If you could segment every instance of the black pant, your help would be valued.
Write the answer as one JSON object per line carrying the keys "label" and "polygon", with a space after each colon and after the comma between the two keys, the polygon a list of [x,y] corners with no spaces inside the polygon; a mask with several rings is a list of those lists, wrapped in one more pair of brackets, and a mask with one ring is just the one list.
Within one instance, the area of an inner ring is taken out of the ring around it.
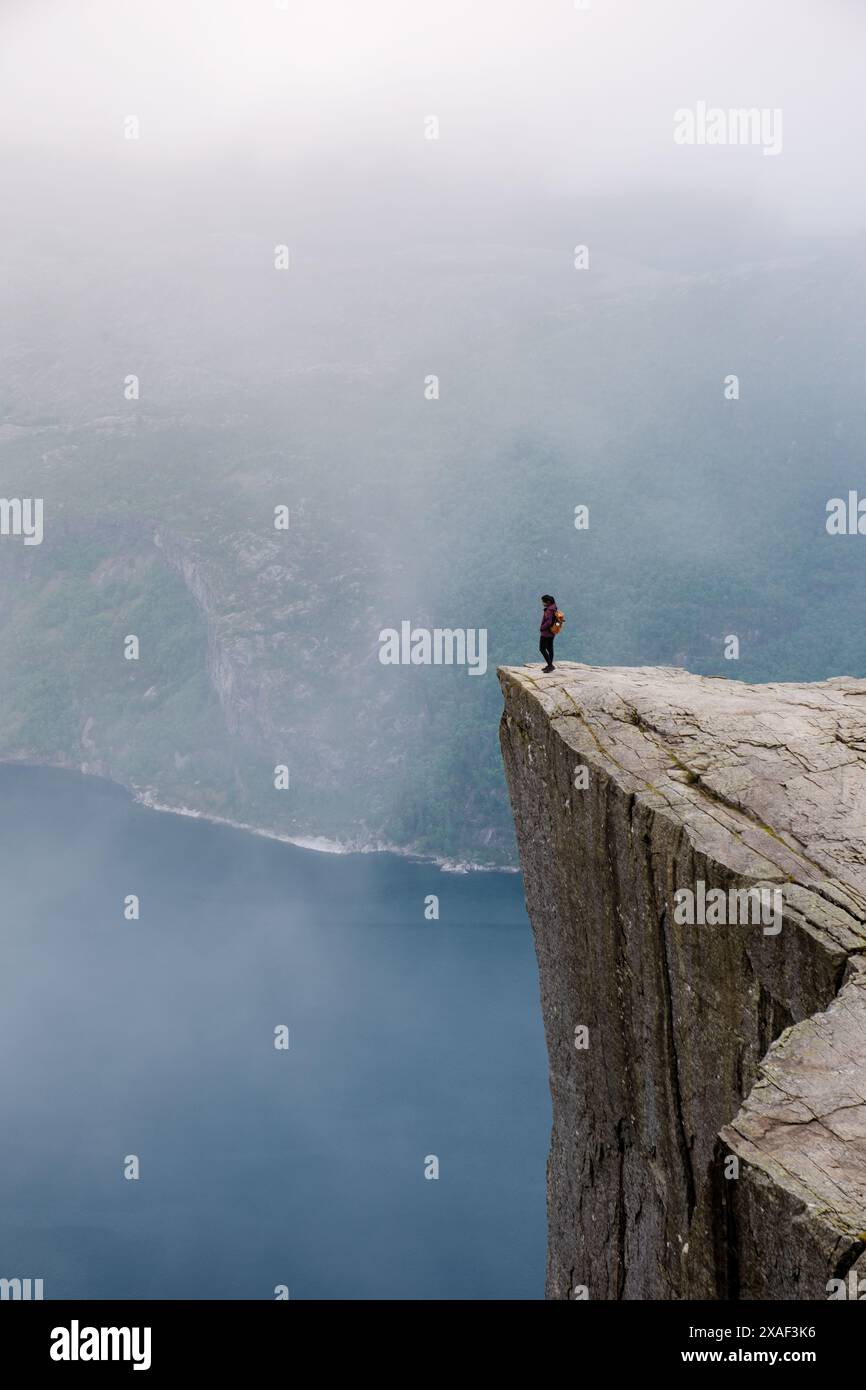
{"label": "black pant", "polygon": [[554,640],[553,636],[547,635],[542,635],[540,639],[539,648],[542,655],[545,659],[547,665],[553,665]]}

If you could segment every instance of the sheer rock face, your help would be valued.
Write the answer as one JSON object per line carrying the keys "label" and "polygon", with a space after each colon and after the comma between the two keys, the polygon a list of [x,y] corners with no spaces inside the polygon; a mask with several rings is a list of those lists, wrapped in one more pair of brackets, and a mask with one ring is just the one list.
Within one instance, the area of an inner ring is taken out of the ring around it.
{"label": "sheer rock face", "polygon": [[828,1281],[866,1270],[866,849],[866,682],[843,677],[816,684],[750,686],[667,668],[593,668],[567,663],[545,677],[537,666],[499,670],[505,699],[501,741],[539,963],[554,1115],[548,1170],[548,1296],[604,1298],[828,1298]]}

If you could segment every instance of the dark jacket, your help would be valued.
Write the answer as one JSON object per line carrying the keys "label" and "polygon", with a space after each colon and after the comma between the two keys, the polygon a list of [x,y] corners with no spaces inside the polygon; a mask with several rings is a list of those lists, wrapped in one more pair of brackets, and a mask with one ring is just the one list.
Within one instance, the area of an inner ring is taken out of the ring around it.
{"label": "dark jacket", "polygon": [[554,622],[557,610],[556,603],[546,605],[543,614],[540,627],[540,632],[542,636],[552,636],[551,629]]}

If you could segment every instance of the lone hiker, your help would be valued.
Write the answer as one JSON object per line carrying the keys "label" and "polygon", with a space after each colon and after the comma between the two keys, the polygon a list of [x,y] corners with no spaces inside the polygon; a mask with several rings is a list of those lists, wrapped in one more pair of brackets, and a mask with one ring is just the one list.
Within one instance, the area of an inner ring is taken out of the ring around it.
{"label": "lone hiker", "polygon": [[541,601],[544,607],[540,628],[540,636],[539,649],[546,662],[543,673],[551,673],[555,668],[553,663],[554,639],[561,627],[561,622],[556,605],[555,599],[552,595],[546,594],[541,596]]}

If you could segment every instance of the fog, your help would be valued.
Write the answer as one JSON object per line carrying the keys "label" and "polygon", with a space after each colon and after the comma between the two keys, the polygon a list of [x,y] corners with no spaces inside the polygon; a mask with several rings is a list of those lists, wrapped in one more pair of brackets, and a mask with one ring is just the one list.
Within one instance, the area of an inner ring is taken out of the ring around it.
{"label": "fog", "polygon": [[[666,190],[674,196],[735,196],[771,216],[776,233],[831,234],[861,225],[866,195],[857,174],[866,118],[859,98],[866,16],[856,0],[766,0],[718,5],[702,0],[594,0],[588,12],[565,0],[530,5],[511,0],[376,1],[370,4],[208,0],[96,0],[71,6],[55,3],[4,5],[0,65],[1,142],[6,158],[26,155],[30,194],[43,193],[60,166],[67,177],[89,171],[102,209],[114,199],[109,180],[122,160],[181,180],[190,202],[214,179],[228,205],[227,170],[257,171],[262,179],[305,175],[292,193],[306,203],[320,197],[323,182],[363,176],[373,196],[407,179],[442,178],[471,199],[494,192],[498,203]],[[672,143],[672,112],[701,100],[722,107],[782,108],[784,115],[784,158],[769,160],[755,149],[682,150]],[[438,142],[423,139],[423,121],[431,113],[441,121]],[[123,141],[123,121],[132,114],[140,120],[140,140]]]}
{"label": "fog", "polygon": [[[493,665],[535,658],[537,594],[552,591],[570,612],[561,657],[610,664],[668,663],[749,680],[805,679],[860,669],[860,643],[840,610],[864,584],[855,554],[824,535],[825,504],[856,485],[862,422],[864,111],[860,95],[865,16],[858,3],[697,3],[693,0],[518,3],[136,3],[6,5],[0,66],[0,152],[4,181],[0,475],[4,496],[45,496],[45,544],[23,556],[0,547],[11,602],[0,625],[0,649],[19,653],[0,676],[7,712],[0,750],[83,763],[170,800],[256,823],[276,815],[260,788],[268,765],[293,764],[292,830],[419,845],[434,853],[514,855],[494,734],[499,704]],[[376,661],[378,633],[406,622],[489,630],[489,674],[472,690],[426,671],[410,681]],[[115,624],[122,634],[146,626],[152,664],[133,703],[110,655]],[[747,111],[767,119],[742,143],[733,116],[719,139],[678,142],[682,116]],[[737,671],[720,656],[726,632],[750,633]],[[291,510],[292,536],[273,540],[274,505]],[[574,532],[575,505],[590,507],[590,530]],[[740,379],[736,402],[723,395],[730,374]]]}
{"label": "fog", "polygon": [[[260,1296],[286,1277],[306,1296],[391,1296],[408,1278],[418,1297],[540,1290],[545,1093],[531,944],[514,875],[464,874],[432,936],[421,906],[447,868],[515,868],[516,848],[499,755],[496,665],[538,661],[539,594],[550,592],[567,614],[556,657],[598,665],[666,665],[753,683],[866,673],[862,636],[866,575],[855,538],[826,531],[828,501],[862,493],[866,298],[862,0],[590,0],[370,0],[3,0],[0,9],[0,498],[44,502],[43,543],[0,537],[0,760],[50,765],[7,777],[0,841],[13,969],[4,985],[8,1040],[26,1059],[3,1078],[2,1111],[35,1136],[37,1149],[7,1140],[6,1251],[66,1291]],[[484,633],[487,670],[381,662],[380,633],[407,625]],[[318,862],[280,845],[135,808],[122,786],[146,802],[275,833],[403,854]],[[418,1196],[417,1164],[449,1126],[465,1177],[445,1218]],[[283,1088],[264,1044],[287,999],[315,1057]],[[156,1207],[131,1208],[119,1161],[139,1148],[152,1156]],[[112,913],[129,891],[149,895],[147,934],[127,935]],[[120,785],[61,783],[74,767]],[[509,1234],[513,1190],[524,1204],[520,1238]],[[695,124],[694,144],[677,139],[684,112]],[[301,1265],[285,1274],[280,1262],[294,1242]],[[78,1146],[80,1163],[57,1164],[63,1146]],[[761,118],[742,141],[739,110]]]}

